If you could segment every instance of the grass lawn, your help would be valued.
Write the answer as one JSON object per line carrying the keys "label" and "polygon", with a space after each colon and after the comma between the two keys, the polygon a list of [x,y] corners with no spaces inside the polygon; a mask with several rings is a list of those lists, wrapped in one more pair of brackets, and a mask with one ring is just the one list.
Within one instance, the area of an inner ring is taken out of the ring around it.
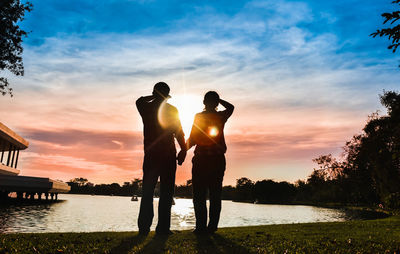
{"label": "grass lawn", "polygon": [[85,233],[52,233],[0,234],[0,253],[400,253],[400,216],[393,216],[385,219],[327,223],[292,224],[228,228],[220,229],[216,234],[208,236],[197,236],[189,231],[176,231],[174,235],[167,237],[156,236],[153,231],[146,237],[139,236],[137,232],[107,232]]}

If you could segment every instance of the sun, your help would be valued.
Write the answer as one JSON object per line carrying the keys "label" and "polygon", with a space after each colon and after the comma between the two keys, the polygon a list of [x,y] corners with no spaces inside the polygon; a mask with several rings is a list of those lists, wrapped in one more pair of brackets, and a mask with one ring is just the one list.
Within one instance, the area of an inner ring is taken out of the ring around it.
{"label": "sun", "polygon": [[202,111],[204,107],[203,102],[202,104],[203,99],[201,96],[189,94],[185,94],[179,95],[174,95],[174,96],[167,102],[178,108],[179,115],[183,130],[185,134],[185,138],[188,139],[189,137],[195,114]]}

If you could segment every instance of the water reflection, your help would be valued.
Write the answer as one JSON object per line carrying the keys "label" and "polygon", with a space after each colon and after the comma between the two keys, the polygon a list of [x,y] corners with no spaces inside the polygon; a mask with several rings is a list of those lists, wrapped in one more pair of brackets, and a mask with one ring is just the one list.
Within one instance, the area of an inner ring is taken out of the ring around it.
{"label": "water reflection", "polygon": [[52,212],[52,206],[47,204],[46,205],[18,206],[14,205],[6,207],[1,207],[0,210],[1,217],[0,220],[0,232],[30,232],[34,228],[38,231],[46,230],[46,221]]}
{"label": "water reflection", "polygon": [[[0,232],[82,232],[105,231],[137,231],[137,219],[140,202],[132,202],[129,197],[94,196],[82,195],[72,195],[64,194],[59,197],[66,201],[52,204],[32,205],[0,207]],[[229,201],[223,201],[220,224],[222,227],[294,223],[313,222],[342,221],[346,220],[346,214],[338,210],[306,206],[266,205],[258,205],[243,203],[237,203]],[[171,228],[177,230],[192,229],[196,225],[192,200],[188,199],[175,199],[175,204],[172,208],[171,215]],[[154,204],[155,216],[152,227],[153,231],[157,220],[157,212],[158,200],[155,198]]]}
{"label": "water reflection", "polygon": [[179,225],[180,228],[184,228],[185,229],[194,227],[195,223],[195,218],[193,204],[192,200],[188,199],[175,199],[175,204],[172,208],[171,213],[171,224],[174,225]]}

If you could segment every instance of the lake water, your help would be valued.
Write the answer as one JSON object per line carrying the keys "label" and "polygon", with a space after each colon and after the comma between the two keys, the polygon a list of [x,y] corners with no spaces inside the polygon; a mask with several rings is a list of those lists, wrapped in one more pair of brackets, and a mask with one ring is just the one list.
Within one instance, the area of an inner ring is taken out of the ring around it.
{"label": "lake water", "polygon": [[[140,202],[132,202],[129,197],[103,196],[77,195],[64,194],[58,197],[65,201],[52,204],[28,205],[0,207],[0,232],[83,232],[106,231],[138,231],[137,220]],[[269,205],[240,203],[229,201],[223,201],[219,227],[247,226],[254,225],[281,224],[312,222],[346,221],[346,214],[339,210],[308,206],[276,205]],[[172,208],[171,229],[176,230],[193,229],[195,224],[193,204],[191,199],[175,199],[175,204]],[[155,215],[152,228],[154,230],[157,219],[157,211],[158,199],[154,199]]]}

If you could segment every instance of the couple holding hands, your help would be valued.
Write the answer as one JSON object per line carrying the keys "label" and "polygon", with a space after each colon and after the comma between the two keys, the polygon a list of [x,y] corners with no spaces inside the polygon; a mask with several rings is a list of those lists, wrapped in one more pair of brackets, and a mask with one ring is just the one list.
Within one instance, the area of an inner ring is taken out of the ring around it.
{"label": "couple holding hands", "polygon": [[[156,234],[173,234],[170,230],[171,209],[175,184],[175,176],[177,164],[181,165],[185,159],[187,150],[195,146],[192,171],[193,199],[196,221],[195,234],[214,233],[217,229],[221,208],[221,200],[222,184],[226,163],[225,159],[226,145],[224,137],[224,125],[233,112],[234,106],[228,102],[221,99],[216,92],[210,91],[205,94],[203,102],[205,106],[204,111],[196,114],[189,138],[186,144],[177,109],[168,103],[170,88],[165,82],[159,82],[154,86],[152,95],[141,97],[135,103],[144,123],[144,150],[142,196],[138,221],[139,233],[145,235],[149,234],[154,214],[153,209],[153,201],[154,189],[160,177],[160,195],[158,209],[158,223],[156,229]],[[207,191],[209,192],[210,207],[209,212],[209,221],[207,226],[207,209],[206,205]],[[181,149],[176,157],[175,138]],[[226,108],[222,111],[215,110],[219,104]]]}

